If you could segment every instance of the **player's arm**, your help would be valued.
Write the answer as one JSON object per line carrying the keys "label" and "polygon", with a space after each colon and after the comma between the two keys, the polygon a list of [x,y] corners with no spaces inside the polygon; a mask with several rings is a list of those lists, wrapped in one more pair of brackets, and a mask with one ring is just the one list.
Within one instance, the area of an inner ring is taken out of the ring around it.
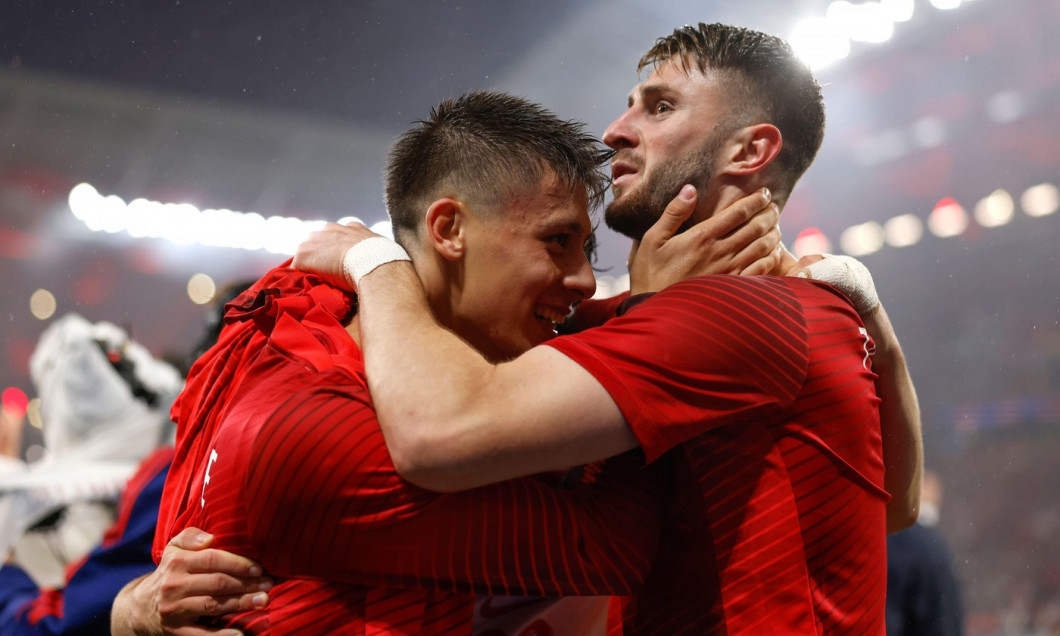
{"label": "player's arm", "polygon": [[887,507],[887,532],[896,532],[912,525],[918,517],[923,466],[923,447],[919,404],[912,379],[907,368],[905,357],[885,309],[882,304],[875,313],[863,319],[866,328],[876,344],[876,352],[873,358],[873,370],[877,373],[876,390],[881,400],[880,412],[885,470],[885,488],[892,498]]}
{"label": "player's arm", "polygon": [[168,634],[179,636],[226,636],[240,633],[230,629],[215,630],[195,625],[199,617],[260,608],[268,602],[267,590],[271,588],[271,581],[261,576],[261,568],[253,561],[225,551],[209,548],[213,536],[189,527],[171,540],[157,569],[130,582],[117,594],[111,609],[111,632],[116,636],[150,636]]}
{"label": "player's arm", "polygon": [[[358,290],[361,298],[360,319],[370,388],[387,444],[400,473],[414,483],[433,490],[459,490],[523,475],[587,463],[630,449],[638,443],[611,395],[596,378],[579,364],[550,347],[537,347],[512,361],[494,366],[434,319],[412,266],[398,262],[379,267],[361,279]],[[312,241],[329,241],[331,245],[312,245],[307,258],[306,244],[300,247],[295,266],[326,273],[354,239],[371,237],[367,228],[332,226],[329,233],[318,233]],[[694,207],[695,197],[674,199],[653,230],[672,237]]]}
{"label": "player's arm", "polygon": [[887,532],[896,532],[913,524],[918,517],[923,466],[923,448],[920,412],[916,391],[899,341],[887,314],[877,296],[871,275],[861,263],[851,257],[827,256],[804,257],[789,273],[829,282],[841,290],[851,299],[876,347],[873,357],[873,371],[877,374],[876,393],[881,400],[880,415],[885,471],[885,489],[892,497],[887,508]]}

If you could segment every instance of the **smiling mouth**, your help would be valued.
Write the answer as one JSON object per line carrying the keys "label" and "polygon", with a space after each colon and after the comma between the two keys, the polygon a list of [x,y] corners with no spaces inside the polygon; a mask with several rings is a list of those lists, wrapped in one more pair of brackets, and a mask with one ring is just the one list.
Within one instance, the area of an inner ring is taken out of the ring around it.
{"label": "smiling mouth", "polygon": [[534,317],[540,321],[550,323],[554,327],[558,325],[562,325],[572,313],[570,310],[564,311],[551,307],[538,307],[533,312]]}

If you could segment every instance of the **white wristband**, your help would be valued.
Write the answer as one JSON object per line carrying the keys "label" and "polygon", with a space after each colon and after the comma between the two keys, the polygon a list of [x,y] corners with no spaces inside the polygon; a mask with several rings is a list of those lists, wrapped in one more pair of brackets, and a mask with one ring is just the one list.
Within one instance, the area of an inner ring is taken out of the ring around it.
{"label": "white wristband", "polygon": [[810,265],[798,273],[797,276],[829,283],[847,296],[860,316],[865,319],[874,314],[881,306],[870,271],[860,261],[848,256],[824,254],[822,260]]}
{"label": "white wristband", "polygon": [[383,237],[375,236],[358,243],[346,251],[342,260],[342,269],[346,281],[356,288],[361,278],[381,265],[396,261],[411,261],[406,251],[394,241]]}

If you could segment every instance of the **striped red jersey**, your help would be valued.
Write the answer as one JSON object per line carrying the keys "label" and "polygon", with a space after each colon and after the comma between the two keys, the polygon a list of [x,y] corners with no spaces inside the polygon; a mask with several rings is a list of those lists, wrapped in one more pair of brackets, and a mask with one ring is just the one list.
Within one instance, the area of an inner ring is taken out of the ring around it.
{"label": "striped red jersey", "polygon": [[227,617],[225,622],[253,633],[470,634],[474,594],[523,595],[629,595],[649,571],[662,514],[661,482],[643,469],[643,458],[618,457],[571,488],[559,488],[559,479],[536,476],[460,493],[440,494],[422,490],[400,479],[389,458],[368,394],[360,352],[342,325],[355,308],[351,298],[305,274],[278,267],[229,306],[220,342],[197,362],[172,412],[178,424],[177,454],[165,491],[153,553],[158,560],[168,540],[186,526],[196,526],[215,534],[215,546],[257,559],[278,582],[266,610]]}
{"label": "striped red jersey", "polygon": [[878,404],[869,357],[873,345],[851,304],[829,285],[797,278],[715,276],[688,281],[666,289],[599,328],[549,342],[589,371],[611,393],[650,460],[668,452],[675,470],[658,557],[645,591],[626,607],[626,634],[883,634],[885,582],[885,494]]}

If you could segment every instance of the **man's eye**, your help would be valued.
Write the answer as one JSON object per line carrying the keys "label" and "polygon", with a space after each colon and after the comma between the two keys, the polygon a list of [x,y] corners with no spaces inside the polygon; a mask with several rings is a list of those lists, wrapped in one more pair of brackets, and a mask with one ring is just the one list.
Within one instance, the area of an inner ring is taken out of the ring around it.
{"label": "man's eye", "polygon": [[556,234],[548,237],[547,241],[556,243],[562,247],[566,247],[569,239],[569,234]]}
{"label": "man's eye", "polygon": [[673,110],[672,106],[666,102],[660,102],[655,105],[654,110],[655,114],[660,114],[671,111]]}

